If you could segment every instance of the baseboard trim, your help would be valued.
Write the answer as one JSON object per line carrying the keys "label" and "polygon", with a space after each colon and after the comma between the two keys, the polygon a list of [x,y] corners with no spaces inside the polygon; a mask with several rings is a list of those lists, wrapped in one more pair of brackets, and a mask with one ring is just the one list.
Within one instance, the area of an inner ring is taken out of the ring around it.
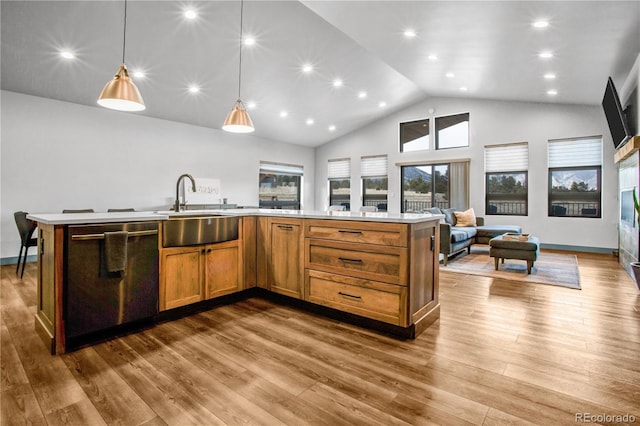
{"label": "baseboard trim", "polygon": [[549,244],[541,243],[540,246],[543,249],[547,249],[569,251],[586,252],[590,253],[611,254],[619,249],[615,248],[591,247],[582,246],[564,245],[553,244]]}
{"label": "baseboard trim", "polygon": [[[17,264],[18,260],[17,256],[13,257],[10,257],[0,258],[0,265],[4,265]],[[37,255],[31,255],[27,256],[27,262],[36,262],[37,260]]]}

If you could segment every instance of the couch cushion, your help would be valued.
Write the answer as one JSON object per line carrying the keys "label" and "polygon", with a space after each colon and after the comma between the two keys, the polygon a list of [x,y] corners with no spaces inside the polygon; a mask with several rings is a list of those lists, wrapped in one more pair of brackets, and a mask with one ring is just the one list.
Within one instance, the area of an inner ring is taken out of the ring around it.
{"label": "couch cushion", "polygon": [[458,211],[454,211],[455,219],[456,217],[456,222],[455,226],[460,227],[476,227],[476,217],[473,208],[471,208],[463,212]]}
{"label": "couch cushion", "polygon": [[425,209],[424,212],[435,214],[442,214],[442,212],[440,208],[436,207],[430,207],[432,208]]}
{"label": "couch cushion", "polygon": [[457,242],[461,242],[472,238],[476,236],[476,228],[472,227],[451,227],[451,242],[453,243]]}
{"label": "couch cushion", "polygon": [[493,238],[499,235],[504,234],[508,232],[515,233],[522,233],[522,229],[520,226],[508,225],[485,225],[476,227],[477,231],[477,236],[480,237]]}
{"label": "couch cushion", "polygon": [[456,218],[453,212],[457,210],[455,208],[451,208],[449,209],[441,209],[442,214],[444,214],[445,218],[445,222],[453,226],[457,225],[456,224]]}

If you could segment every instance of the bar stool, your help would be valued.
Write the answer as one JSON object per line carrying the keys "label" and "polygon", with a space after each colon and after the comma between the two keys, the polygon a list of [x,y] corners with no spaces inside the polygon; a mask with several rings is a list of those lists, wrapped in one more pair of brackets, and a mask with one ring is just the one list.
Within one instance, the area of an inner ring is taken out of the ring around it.
{"label": "bar stool", "polygon": [[61,212],[64,213],[92,213],[95,211],[92,209],[65,209]]}
{"label": "bar stool", "polygon": [[109,212],[133,212],[136,210],[133,208],[110,208],[106,211]]}
{"label": "bar stool", "polygon": [[[14,217],[21,239],[21,243],[17,266],[16,267],[16,276],[22,262],[22,270],[20,276],[21,279],[23,276],[29,248],[37,246],[37,238],[31,238],[34,232],[37,227],[37,223],[31,220],[26,218],[28,212],[19,211],[14,213]],[[22,256],[23,247],[24,249],[24,260]]]}

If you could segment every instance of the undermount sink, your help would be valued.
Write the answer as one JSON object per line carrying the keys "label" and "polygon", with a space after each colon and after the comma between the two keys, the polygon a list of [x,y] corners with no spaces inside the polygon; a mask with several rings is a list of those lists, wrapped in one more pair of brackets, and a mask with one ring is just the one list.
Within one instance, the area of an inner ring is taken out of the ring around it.
{"label": "undermount sink", "polygon": [[197,214],[199,215],[177,213],[169,215],[169,219],[163,222],[162,243],[164,247],[175,247],[215,243],[229,241],[238,239],[238,234],[239,218],[235,216],[225,216],[218,214]]}

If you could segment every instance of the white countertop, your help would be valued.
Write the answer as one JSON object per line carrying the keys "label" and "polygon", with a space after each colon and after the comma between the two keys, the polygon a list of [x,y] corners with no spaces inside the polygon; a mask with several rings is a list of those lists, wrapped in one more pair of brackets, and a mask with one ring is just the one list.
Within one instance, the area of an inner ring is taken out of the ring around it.
{"label": "white countertop", "polygon": [[438,220],[445,216],[427,213],[423,214],[403,213],[371,212],[325,211],[284,210],[274,209],[222,209],[220,210],[190,210],[178,212],[170,211],[122,212],[73,213],[29,214],[27,218],[43,224],[54,225],[63,225],[120,222],[153,221],[166,220],[171,216],[197,216],[210,215],[233,216],[258,216],[289,217],[323,219],[349,220],[379,222],[416,223],[433,220]]}

